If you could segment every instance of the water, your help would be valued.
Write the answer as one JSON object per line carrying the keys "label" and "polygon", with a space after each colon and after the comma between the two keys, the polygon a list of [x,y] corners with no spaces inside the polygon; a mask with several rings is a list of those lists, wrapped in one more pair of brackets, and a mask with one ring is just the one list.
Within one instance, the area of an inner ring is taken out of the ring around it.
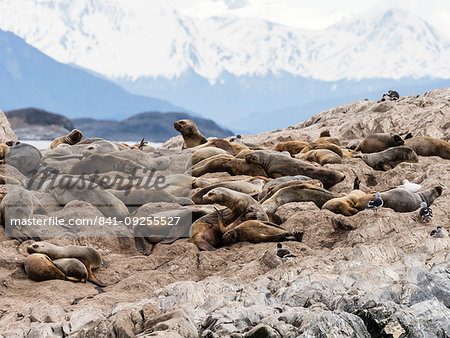
{"label": "water", "polygon": [[[53,141],[49,140],[19,140],[24,143],[30,144],[41,150],[48,149],[50,144]],[[148,145],[153,146],[151,147],[157,148],[163,144],[162,142],[148,142]],[[133,145],[139,142],[131,141],[117,141],[120,143],[125,143],[129,145]]]}

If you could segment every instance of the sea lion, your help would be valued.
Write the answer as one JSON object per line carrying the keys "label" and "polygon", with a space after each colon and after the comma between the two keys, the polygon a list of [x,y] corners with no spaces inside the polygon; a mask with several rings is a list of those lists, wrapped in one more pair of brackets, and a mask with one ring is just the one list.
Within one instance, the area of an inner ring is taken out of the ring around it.
{"label": "sea lion", "polygon": [[249,220],[234,226],[232,225],[225,228],[223,224],[223,217],[222,212],[216,209],[218,217],[219,228],[223,231],[222,240],[225,245],[230,245],[239,242],[244,242],[244,241],[253,243],[268,242],[290,241],[289,240],[301,242],[303,236],[303,232],[296,232],[292,233],[285,230],[277,225],[270,222],[257,220]]}
{"label": "sea lion", "polygon": [[329,200],[322,206],[322,209],[326,209],[331,211],[337,214],[341,214],[345,216],[350,216],[355,214],[362,210],[367,206],[368,202],[374,198],[374,194],[367,194],[360,190],[354,190],[345,196],[341,197],[337,197]]}
{"label": "sea lion", "polygon": [[77,129],[73,129],[70,133],[64,136],[56,138],[50,143],[49,149],[53,149],[57,147],[58,145],[63,144],[73,145],[81,141],[83,135],[81,131]]}
{"label": "sea lion", "polygon": [[434,187],[417,193],[413,193],[402,188],[397,188],[386,191],[381,193],[381,197],[384,203],[383,207],[390,208],[397,212],[411,212],[417,210],[422,202],[426,202],[428,206],[431,206],[435,199],[441,195],[443,191],[443,186],[436,186]]}
{"label": "sea lion", "polygon": [[203,204],[204,202],[203,197],[206,193],[215,188],[223,187],[250,195],[252,195],[260,193],[265,182],[261,179],[257,179],[249,182],[245,181],[232,181],[217,183],[206,187],[201,189],[192,195],[192,201],[197,204]]}
{"label": "sea lion", "polygon": [[194,165],[200,162],[205,159],[207,159],[213,156],[218,155],[228,154],[228,152],[220,148],[212,147],[205,147],[207,148],[202,148],[194,151],[192,155],[191,161],[192,165]]}
{"label": "sea lion", "polygon": [[341,147],[335,144],[330,142],[323,139],[322,140],[318,139],[320,140],[309,143],[308,147],[303,148],[301,152],[299,153],[305,153],[311,150],[320,149],[326,149],[335,152],[338,156],[342,158],[343,156],[343,152]]}
{"label": "sea lion", "polygon": [[296,155],[295,158],[296,158],[318,163],[323,166],[323,165],[328,164],[341,164],[342,162],[342,158],[334,152],[330,150],[326,149],[316,149],[314,150],[309,150],[308,152],[301,154]]}
{"label": "sea lion", "polygon": [[391,147],[400,146],[404,144],[404,140],[400,136],[396,134],[382,133],[376,133],[368,136],[361,140],[355,150],[364,153],[370,153],[379,152]]}
{"label": "sea lion", "polygon": [[276,209],[280,206],[290,202],[303,202],[312,201],[320,208],[329,200],[337,197],[336,195],[326,190],[313,185],[308,183],[304,183],[283,188],[279,190],[269,198],[264,201],[261,204],[264,210],[268,215],[272,217],[276,211]]}
{"label": "sea lion", "polygon": [[232,212],[235,217],[240,217],[244,215],[245,220],[256,219],[265,221],[269,220],[263,208],[260,203],[259,203],[250,196],[244,193],[238,192],[227,188],[219,187],[211,190],[203,196],[203,200],[208,203],[212,204],[216,203],[228,207]]}
{"label": "sea lion", "polygon": [[144,172],[148,169],[131,160],[116,156],[111,155],[99,154],[93,154],[75,164],[72,168],[70,174],[76,175],[87,174],[99,173],[103,173],[111,171],[119,171],[128,174],[134,173],[139,170]]}
{"label": "sea lion", "polygon": [[196,125],[193,121],[189,120],[180,120],[174,123],[174,127],[177,131],[181,133],[184,141],[182,147],[182,149],[192,148],[197,146],[208,142],[208,140],[201,134]]}
{"label": "sea lion", "polygon": [[338,146],[341,146],[340,140],[338,138],[332,137],[329,131],[330,130],[322,130],[320,134],[318,139],[317,139],[313,142],[319,142],[323,141],[335,144]]}
{"label": "sea lion", "polygon": [[261,203],[273,196],[276,192],[284,188],[293,186],[298,185],[302,185],[305,183],[309,184],[316,187],[323,188],[323,183],[319,180],[314,179],[306,181],[294,180],[288,181],[281,183],[282,184],[272,186],[264,190],[259,194],[258,195],[258,201]]}
{"label": "sea lion", "polygon": [[172,195],[166,191],[161,189],[140,189],[118,190],[110,189],[106,191],[108,191],[121,201],[128,207],[132,207],[141,206],[147,203],[154,202],[160,202],[177,203],[181,205],[188,205],[193,204],[190,198],[182,197],[176,197]]}
{"label": "sea lion", "polygon": [[33,229],[16,223],[18,221],[28,221],[32,218],[34,214],[47,214],[47,211],[43,207],[38,199],[31,191],[19,187],[15,187],[9,190],[0,203],[0,212],[2,216],[3,225],[5,228],[7,236],[16,238],[20,241],[28,239],[39,239],[39,237],[33,234]]}
{"label": "sea lion", "polygon": [[25,176],[29,177],[36,173],[39,167],[41,160],[42,156],[40,151],[35,147],[31,145],[23,143],[16,143],[10,147],[9,151],[5,158],[5,163],[14,167],[18,169]]}
{"label": "sea lion", "polygon": [[171,161],[169,156],[163,156],[153,157],[148,154],[141,151],[137,149],[128,149],[124,150],[108,153],[108,155],[115,156],[125,159],[133,161],[150,170],[161,171],[167,169],[169,166]]}
{"label": "sea lion", "polygon": [[419,136],[417,137],[413,137],[405,140],[405,146],[406,146],[414,150],[418,155],[423,156],[438,156],[444,159],[450,159],[450,143],[444,140],[439,139],[425,136]]}
{"label": "sea lion", "polygon": [[410,147],[401,146],[395,147],[389,148],[383,151],[373,153],[359,154],[354,155],[355,158],[359,158],[363,159],[366,164],[376,170],[382,170],[386,171],[392,169],[399,164],[403,162],[418,163],[418,156]]}
{"label": "sea lion", "polygon": [[217,155],[210,159],[203,160],[192,167],[191,175],[197,177],[203,175],[207,173],[218,172],[227,172],[231,175],[235,176],[236,175],[263,176],[267,177],[266,171],[257,163],[252,163],[242,159],[235,158],[230,155]]}
{"label": "sea lion", "polygon": [[178,209],[159,212],[150,214],[137,211],[133,218],[138,221],[133,227],[133,231],[135,239],[135,246],[140,253],[145,254],[146,250],[146,241],[153,244],[160,243],[169,244],[180,238],[188,236],[189,230],[193,222],[207,213],[199,208],[193,209],[184,207]]}
{"label": "sea lion", "polygon": [[293,156],[301,152],[304,148],[309,146],[309,142],[293,141],[286,141],[288,142],[283,142],[276,144],[276,145],[273,149],[280,152],[287,151],[289,152],[291,156]]}
{"label": "sea lion", "polygon": [[88,273],[88,281],[102,287],[107,286],[97,279],[93,274],[92,270],[100,267],[102,263],[101,255],[94,248],[87,246],[65,246],[61,247],[47,242],[35,242],[27,247],[27,251],[30,255],[36,253],[46,254],[50,259],[55,260],[63,258],[76,258],[84,264]]}
{"label": "sea lion", "polygon": [[[63,258],[59,259],[53,260],[53,264],[60,270],[64,273],[65,279],[74,282],[79,282],[86,283],[88,278],[88,272],[85,265],[79,260],[75,258]],[[35,253],[31,255],[36,255]]]}
{"label": "sea lion", "polygon": [[326,130],[322,130],[320,133],[319,138],[326,137],[331,137],[331,135],[328,129],[324,129]]}
{"label": "sea lion", "polygon": [[310,177],[302,175],[297,175],[295,176],[284,176],[273,179],[272,179],[266,183],[263,187],[263,191],[266,190],[271,187],[274,186],[280,185],[286,182],[293,181],[310,181],[311,179]]}
{"label": "sea lion", "polygon": [[65,274],[57,267],[47,255],[38,253],[33,253],[26,257],[24,261],[24,265],[25,271],[29,278],[34,281],[43,281],[52,279],[56,279],[65,280],[66,278]]}
{"label": "sea lion", "polygon": [[241,143],[231,142],[228,141],[223,139],[213,139],[203,144],[194,148],[199,149],[201,149],[209,147],[213,147],[221,149],[234,156],[238,154],[243,150],[249,149],[245,145]]}
{"label": "sea lion", "polygon": [[269,177],[276,178],[282,176],[290,176],[303,175],[320,180],[326,189],[343,180],[346,176],[342,173],[334,170],[323,168],[318,168],[308,162],[297,159],[291,158],[282,154],[257,150],[250,154],[246,155],[245,159],[248,163],[259,164],[267,173]]}

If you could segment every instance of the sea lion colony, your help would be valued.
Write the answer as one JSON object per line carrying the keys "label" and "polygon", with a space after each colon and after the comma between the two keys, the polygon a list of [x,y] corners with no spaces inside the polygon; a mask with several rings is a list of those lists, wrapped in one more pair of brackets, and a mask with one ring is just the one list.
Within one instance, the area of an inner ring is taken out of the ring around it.
{"label": "sea lion colony", "polygon": [[[450,143],[429,137],[410,137],[405,139],[393,134],[372,134],[359,141],[349,141],[345,147],[325,129],[313,143],[302,140],[280,142],[269,148],[257,145],[218,139],[206,140],[193,121],[181,120],[173,125],[183,136],[182,151],[174,152],[151,148],[143,140],[134,146],[100,139],[82,139],[82,131],[76,130],[53,141],[49,149],[41,152],[32,146],[17,142],[10,142],[1,145],[2,179],[8,186],[8,193],[1,197],[2,224],[8,230],[6,234],[21,241],[32,239],[36,241],[28,246],[25,270],[31,280],[62,279],[79,282],[90,281],[100,286],[106,285],[97,279],[91,271],[102,265],[100,254],[94,248],[79,246],[60,247],[42,240],[57,242],[59,237],[75,234],[82,236],[123,236],[134,237],[137,250],[144,254],[148,253],[146,243],[169,243],[186,236],[200,249],[209,251],[241,241],[260,242],[301,241],[303,236],[302,225],[294,233],[284,229],[276,212],[279,207],[289,202],[313,202],[318,208],[346,216],[352,216],[362,211],[375,196],[375,191],[360,188],[361,179],[353,169],[345,174],[342,165],[351,164],[350,158],[361,159],[369,170],[388,171],[403,162],[417,163],[421,156],[439,156],[444,159],[450,159]],[[398,212],[411,212],[417,210],[424,201],[429,207],[443,192],[443,186],[430,187],[414,193],[396,185],[380,193],[386,207]],[[101,224],[101,235],[88,226],[60,225],[45,228],[14,226],[12,218],[27,219],[33,217],[47,220],[56,215],[64,217],[101,216],[113,218],[115,223]],[[150,216],[180,220],[176,224],[161,222],[122,222],[128,218],[146,219]],[[332,188],[343,181],[346,175],[351,175],[355,185],[341,188],[338,194]]]}

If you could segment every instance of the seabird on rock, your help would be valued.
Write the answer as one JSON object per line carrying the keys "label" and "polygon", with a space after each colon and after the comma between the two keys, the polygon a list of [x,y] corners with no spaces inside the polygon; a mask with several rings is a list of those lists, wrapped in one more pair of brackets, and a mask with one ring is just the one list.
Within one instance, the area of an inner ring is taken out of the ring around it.
{"label": "seabird on rock", "polygon": [[375,198],[369,201],[366,207],[366,209],[373,209],[375,213],[376,213],[378,209],[382,207],[384,202],[383,201],[379,192],[376,192],[375,197]]}
{"label": "seabird on rock", "polygon": [[419,184],[412,183],[405,179],[404,181],[403,179],[403,187],[404,189],[414,193],[415,192],[416,192],[422,188],[423,187]]}
{"label": "seabird on rock", "polygon": [[429,207],[428,207],[426,202],[420,202],[422,203],[418,206],[420,207],[419,213],[423,221],[427,222],[431,220],[433,216],[432,209]]}
{"label": "seabird on rock", "polygon": [[436,229],[431,231],[430,236],[434,238],[442,238],[446,237],[446,234],[442,228],[443,227],[438,226]]}
{"label": "seabird on rock", "polygon": [[276,252],[277,252],[277,256],[281,258],[285,258],[296,257],[295,255],[291,254],[289,250],[282,248],[282,244],[278,242]]}

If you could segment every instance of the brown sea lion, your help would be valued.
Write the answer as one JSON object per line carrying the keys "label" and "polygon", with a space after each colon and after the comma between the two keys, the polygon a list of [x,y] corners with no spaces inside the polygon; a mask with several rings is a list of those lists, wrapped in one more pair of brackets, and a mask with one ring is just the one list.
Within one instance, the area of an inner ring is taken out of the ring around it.
{"label": "brown sea lion", "polygon": [[450,159],[450,143],[444,140],[439,139],[425,136],[419,136],[415,137],[409,138],[405,140],[405,146],[406,146],[414,150],[418,155],[423,156],[438,156],[444,159]]}
{"label": "brown sea lion", "polygon": [[191,172],[192,176],[197,177],[201,176],[207,173],[220,172],[226,172],[233,176],[238,175],[261,176],[268,177],[265,171],[258,163],[251,163],[243,159],[233,158],[235,157],[229,157],[232,155],[217,155],[210,159],[203,160],[192,167],[192,171]]}
{"label": "brown sea lion", "polygon": [[47,255],[38,253],[33,253],[26,257],[24,261],[24,265],[25,271],[30,279],[34,281],[43,281],[47,280],[56,279],[65,280],[66,278],[65,274],[57,267]]}
{"label": "brown sea lion", "polygon": [[318,168],[306,161],[292,158],[279,153],[269,152],[257,150],[250,154],[246,155],[245,159],[248,163],[259,164],[267,173],[269,177],[275,178],[283,176],[289,176],[304,175],[315,179],[319,179],[323,184],[325,188],[328,188],[343,180],[346,176],[342,173],[334,170],[323,168]]}
{"label": "brown sea lion", "polygon": [[426,202],[428,207],[432,204],[437,197],[441,196],[443,190],[443,186],[435,186],[435,187],[419,192],[413,193],[402,188],[397,188],[386,191],[381,193],[381,197],[384,203],[382,207],[390,208],[397,212],[409,212],[414,211],[419,208],[421,202]]}
{"label": "brown sea lion", "polygon": [[312,186],[316,187],[323,188],[323,183],[319,180],[313,179],[305,181],[301,180],[293,180],[284,182],[278,185],[274,185],[269,187],[270,188],[265,189],[259,194],[258,195],[258,201],[261,203],[273,196],[276,192],[284,188],[293,186],[298,185],[303,185],[306,183],[311,185]]}
{"label": "brown sea lion", "polygon": [[270,197],[263,202],[261,204],[267,214],[271,217],[275,212],[278,207],[287,203],[294,202],[303,202],[312,201],[320,208],[329,200],[338,196],[326,190],[313,185],[306,183],[304,183],[283,188],[279,190]]}
{"label": "brown sea lion", "polygon": [[91,247],[85,246],[65,246],[61,247],[47,242],[35,242],[27,247],[27,251],[30,255],[36,253],[40,253],[48,256],[50,259],[55,260],[63,258],[76,258],[84,264],[88,273],[88,281],[102,287],[106,285],[97,279],[93,274],[92,270],[100,267],[102,263],[102,259],[98,251]]}
{"label": "brown sea lion", "polygon": [[350,216],[355,214],[364,209],[367,205],[369,201],[376,197],[374,194],[367,194],[360,190],[354,190],[345,196],[334,198],[327,201],[322,207],[322,209],[326,209],[338,214],[341,214],[345,216]]}
{"label": "brown sea lion", "polygon": [[338,156],[343,157],[343,152],[341,147],[340,146],[330,142],[322,139],[322,140],[315,141],[310,143],[309,146],[302,149],[301,153],[305,153],[311,150],[320,149],[327,149],[336,153]]}
{"label": "brown sea lion", "polygon": [[396,134],[382,133],[376,133],[368,136],[361,140],[355,150],[364,153],[370,153],[379,152],[391,147],[400,146],[404,144],[404,140],[400,136]]}
{"label": "brown sea lion", "polygon": [[196,149],[201,149],[209,147],[213,147],[221,149],[234,156],[238,154],[243,150],[249,149],[245,145],[241,143],[231,142],[228,141],[223,139],[213,139],[209,141],[208,142],[196,147]]}
{"label": "brown sea lion", "polygon": [[284,151],[288,151],[289,152],[291,156],[293,156],[301,152],[304,148],[309,146],[309,142],[291,141],[286,141],[288,142],[283,142],[276,144],[276,145],[273,149],[280,152]]}
{"label": "brown sea lion", "polygon": [[232,181],[217,183],[206,187],[201,189],[192,195],[192,201],[197,204],[202,204],[206,202],[202,198],[206,193],[215,188],[223,187],[250,195],[252,195],[260,193],[265,182],[261,179],[257,179],[249,182],[243,181]]}
{"label": "brown sea lion", "polygon": [[192,148],[197,146],[209,142],[201,133],[194,122],[190,120],[180,120],[174,123],[174,127],[177,131],[181,133],[184,141],[182,149]]}
{"label": "brown sea lion", "polygon": [[228,152],[220,148],[212,147],[205,147],[207,148],[202,148],[194,151],[192,155],[191,161],[192,165],[194,165],[202,161],[203,160],[210,158],[213,156],[218,155],[228,154]]}
{"label": "brown sea lion", "polygon": [[172,243],[176,240],[183,237],[187,237],[190,229],[193,223],[200,218],[208,214],[206,210],[202,208],[196,207],[189,208],[185,207],[153,213],[147,213],[144,207],[138,210],[132,217],[138,221],[133,227],[133,231],[135,239],[135,243],[136,247],[140,253],[145,254],[146,252],[146,242],[153,244],[159,243],[168,244]]}
{"label": "brown sea lion", "polygon": [[63,258],[59,259],[53,260],[53,264],[65,274],[65,279],[74,282],[79,282],[86,283],[88,278],[88,272],[84,264],[79,260],[75,258]]}
{"label": "brown sea lion", "polygon": [[338,138],[332,137],[329,131],[330,130],[322,130],[320,134],[318,139],[317,139],[313,142],[319,142],[324,141],[328,142],[341,146],[340,140]]}
{"label": "brown sea lion", "polygon": [[243,215],[246,220],[252,219],[256,219],[265,221],[268,220],[268,217],[260,203],[259,203],[249,195],[229,189],[221,187],[211,190],[203,196],[203,200],[208,203],[212,204],[216,203],[228,207],[232,212],[235,217],[239,217]]}
{"label": "brown sea lion", "polygon": [[303,232],[296,232],[292,233],[285,230],[277,225],[270,222],[257,220],[249,220],[237,225],[230,225],[225,228],[223,224],[223,216],[221,211],[217,210],[219,227],[223,233],[222,238],[223,244],[230,245],[239,242],[245,242],[243,241],[254,243],[267,242],[292,241],[302,242]]}
{"label": "brown sea lion", "polygon": [[74,129],[68,134],[64,136],[54,139],[50,144],[49,149],[53,149],[57,147],[58,145],[63,144],[73,145],[81,141],[83,135],[81,131],[77,129]]}
{"label": "brown sea lion", "polygon": [[411,148],[403,146],[399,146],[386,149],[386,150],[374,153],[358,154],[354,155],[355,158],[359,158],[363,159],[366,164],[376,170],[382,170],[386,171],[392,169],[402,162],[418,163],[418,156]]}
{"label": "brown sea lion", "polygon": [[320,165],[342,163],[342,158],[334,152],[330,150],[326,149],[314,149],[316,150],[311,150],[305,153],[296,155],[295,158],[306,160],[311,162],[315,162],[320,164]]}

